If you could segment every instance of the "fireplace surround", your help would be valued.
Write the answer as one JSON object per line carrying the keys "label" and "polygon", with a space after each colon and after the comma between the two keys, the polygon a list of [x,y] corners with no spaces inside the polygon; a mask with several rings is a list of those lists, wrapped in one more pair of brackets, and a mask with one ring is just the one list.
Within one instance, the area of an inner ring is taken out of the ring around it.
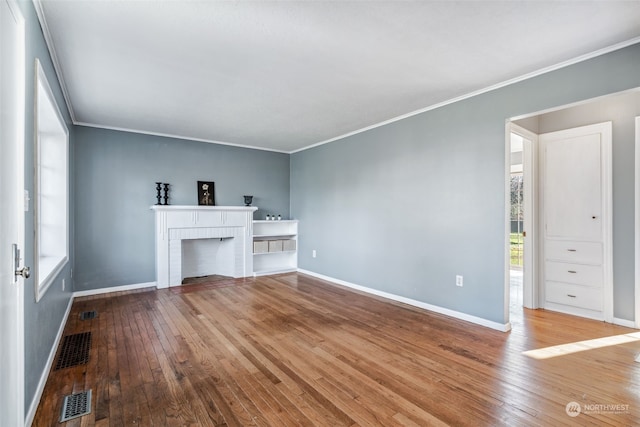
{"label": "fireplace surround", "polygon": [[204,206],[156,205],[150,208],[155,211],[155,235],[156,275],[157,289],[180,285],[185,277],[218,274],[239,278],[253,276],[252,236],[253,232],[253,213],[259,208],[240,206]]}

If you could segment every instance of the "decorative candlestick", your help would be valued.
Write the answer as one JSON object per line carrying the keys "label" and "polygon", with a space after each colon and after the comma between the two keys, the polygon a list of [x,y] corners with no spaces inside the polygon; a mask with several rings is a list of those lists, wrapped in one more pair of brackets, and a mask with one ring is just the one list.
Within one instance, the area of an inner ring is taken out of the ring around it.
{"label": "decorative candlestick", "polygon": [[167,183],[164,183],[164,205],[168,205],[168,198],[169,185],[171,184]]}
{"label": "decorative candlestick", "polygon": [[160,205],[162,204],[161,201],[162,196],[161,195],[161,184],[163,183],[157,182],[156,183],[157,196],[157,201],[156,205]]}

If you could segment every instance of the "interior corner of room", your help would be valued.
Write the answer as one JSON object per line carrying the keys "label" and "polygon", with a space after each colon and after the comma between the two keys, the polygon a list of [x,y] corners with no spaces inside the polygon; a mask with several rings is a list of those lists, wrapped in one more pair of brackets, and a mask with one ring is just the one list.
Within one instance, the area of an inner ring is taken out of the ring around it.
{"label": "interior corner of room", "polygon": [[[75,298],[144,288],[165,289],[180,286],[185,278],[212,275],[251,279],[265,275],[295,272],[336,285],[505,332],[522,327],[522,314],[530,310],[548,310],[631,328],[640,328],[640,38],[576,57],[561,57],[547,67],[532,68],[530,74],[496,80],[428,105],[419,105],[371,123],[364,118],[351,127],[309,131],[313,138],[297,144],[264,146],[234,118],[229,128],[220,125],[220,139],[203,133],[181,134],[188,124],[166,121],[152,130],[143,127],[153,120],[142,105],[128,105],[129,126],[92,123],[93,106],[74,100],[80,87],[69,84],[75,71],[92,73],[90,64],[70,71],[62,53],[63,32],[52,33],[57,18],[71,11],[41,1],[1,0],[3,25],[11,20],[18,67],[2,81],[3,94],[22,87],[25,97],[16,101],[17,136],[2,134],[20,141],[16,151],[7,152],[20,165],[16,171],[5,158],[0,165],[20,178],[17,193],[2,194],[2,215],[19,200],[19,209],[10,217],[20,236],[3,227],[3,241],[21,242],[12,254],[0,252],[15,264],[7,276],[24,286],[1,298],[19,302],[12,315],[19,320],[18,353],[1,353],[16,364],[21,388],[11,402],[19,409],[15,425],[31,424]],[[215,182],[215,206],[198,204],[197,181]],[[285,140],[299,128],[293,122],[270,135]],[[163,203],[156,193],[156,182],[171,184]],[[221,106],[215,110],[221,119],[242,114]],[[300,102],[300,116],[313,114],[312,101]],[[359,84],[354,76],[342,76],[338,83]],[[418,90],[396,82],[399,93]],[[185,92],[200,90],[182,81]],[[261,90],[253,83],[243,95]],[[131,82],[131,92],[145,89]],[[380,104],[396,95],[385,93]],[[243,195],[254,196],[247,207]],[[323,109],[341,108],[329,102]]]}

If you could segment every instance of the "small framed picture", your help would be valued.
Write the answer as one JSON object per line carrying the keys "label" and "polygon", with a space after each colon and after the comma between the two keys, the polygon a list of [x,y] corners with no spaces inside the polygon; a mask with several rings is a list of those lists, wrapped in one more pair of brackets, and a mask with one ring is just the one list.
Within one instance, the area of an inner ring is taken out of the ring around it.
{"label": "small framed picture", "polygon": [[202,181],[198,181],[197,184],[198,188],[197,192],[198,196],[198,205],[211,206],[215,206],[214,187],[214,182]]}

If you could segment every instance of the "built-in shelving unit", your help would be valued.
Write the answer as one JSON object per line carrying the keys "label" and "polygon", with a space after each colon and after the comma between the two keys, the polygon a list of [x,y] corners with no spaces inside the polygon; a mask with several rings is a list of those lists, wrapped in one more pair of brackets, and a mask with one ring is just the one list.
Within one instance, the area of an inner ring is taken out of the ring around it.
{"label": "built-in shelving unit", "polygon": [[253,222],[253,263],[254,275],[264,275],[281,273],[285,272],[296,271],[297,267],[297,260],[298,220],[282,220],[278,221],[270,220],[258,220]]}

